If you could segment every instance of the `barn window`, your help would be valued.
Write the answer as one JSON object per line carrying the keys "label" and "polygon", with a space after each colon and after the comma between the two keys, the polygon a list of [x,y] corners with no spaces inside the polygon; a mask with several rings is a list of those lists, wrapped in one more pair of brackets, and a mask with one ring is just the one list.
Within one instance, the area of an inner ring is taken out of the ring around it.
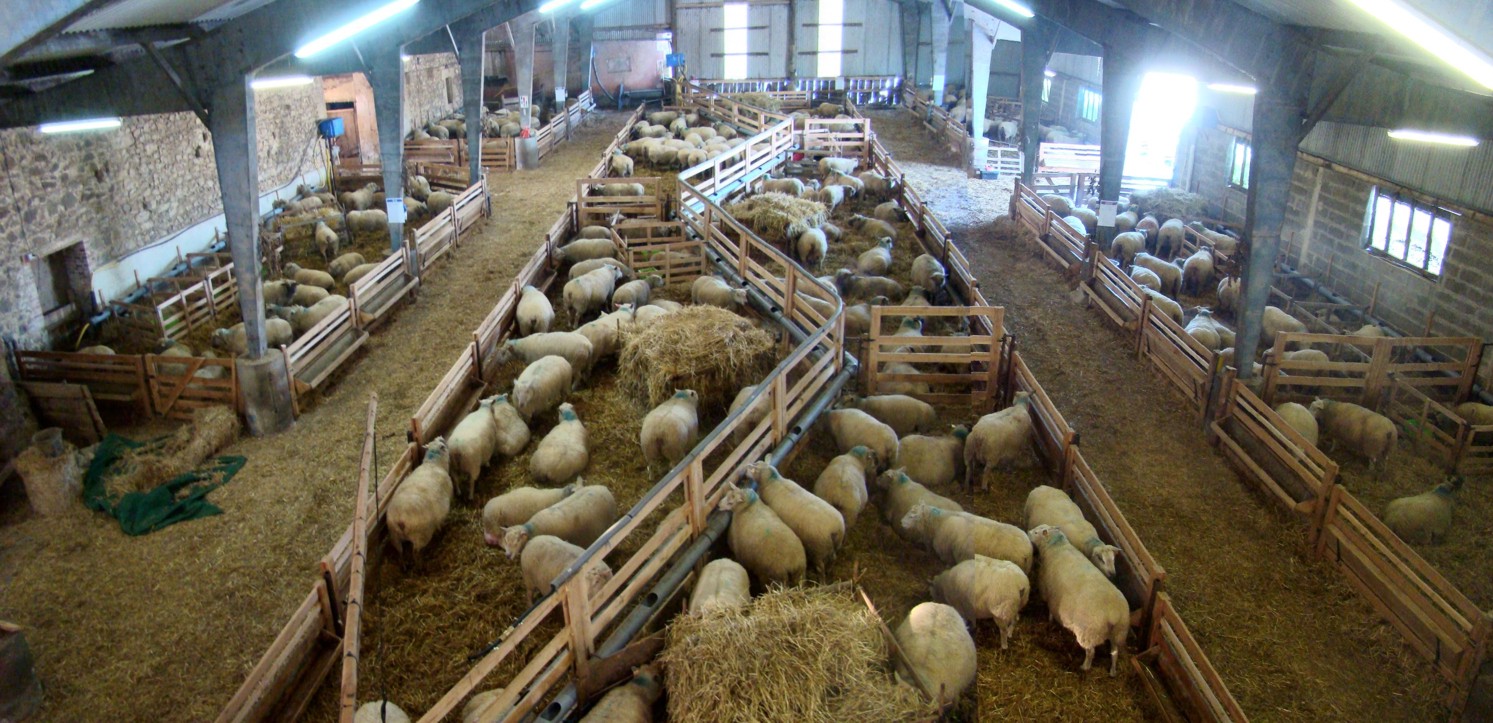
{"label": "barn window", "polygon": [[1229,172],[1229,182],[1232,187],[1247,190],[1249,185],[1249,177],[1252,152],[1250,140],[1238,137],[1232,137],[1230,143]]}
{"label": "barn window", "polygon": [[748,77],[748,3],[726,3],[723,7],[724,11],[723,41],[724,79],[744,79]]}
{"label": "barn window", "polygon": [[818,30],[817,77],[839,77],[842,73],[842,64],[844,9],[844,0],[820,0],[819,5]]}
{"label": "barn window", "polygon": [[1089,88],[1081,88],[1079,95],[1079,103],[1080,117],[1084,120],[1090,122],[1098,122],[1100,117],[1101,97],[1100,93]]}
{"label": "barn window", "polygon": [[1441,274],[1452,233],[1453,218],[1461,215],[1453,211],[1403,196],[1395,192],[1375,187],[1371,195],[1368,210],[1366,248],[1370,253],[1382,255],[1422,273],[1434,276]]}

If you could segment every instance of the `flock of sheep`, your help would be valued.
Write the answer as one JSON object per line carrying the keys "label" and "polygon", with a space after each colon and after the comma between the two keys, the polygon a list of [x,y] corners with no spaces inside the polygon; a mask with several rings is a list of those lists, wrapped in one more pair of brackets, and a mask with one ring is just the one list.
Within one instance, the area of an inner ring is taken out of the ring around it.
{"label": "flock of sheep", "polygon": [[[1019,141],[1021,118],[993,113],[986,113],[983,131],[984,137],[1008,143],[1013,143]],[[955,90],[944,95],[942,106],[953,120],[964,125],[968,131],[973,120],[970,112],[968,96],[962,91]],[[1090,139],[1082,133],[1062,126],[1051,126],[1043,124],[1039,127],[1041,141],[1047,143],[1072,144],[1086,144]],[[918,91],[924,101],[931,101],[932,97],[931,90]]]}
{"label": "flock of sheep", "polygon": [[[458,111],[450,113],[443,119],[429,122],[425,126],[413,128],[406,136],[407,141],[465,139],[467,135],[465,114]],[[482,117],[482,136],[490,138],[501,138],[518,137],[522,130],[522,117],[520,113],[504,108],[493,111],[484,107]],[[530,106],[531,126],[541,126],[541,112],[538,106]]]}

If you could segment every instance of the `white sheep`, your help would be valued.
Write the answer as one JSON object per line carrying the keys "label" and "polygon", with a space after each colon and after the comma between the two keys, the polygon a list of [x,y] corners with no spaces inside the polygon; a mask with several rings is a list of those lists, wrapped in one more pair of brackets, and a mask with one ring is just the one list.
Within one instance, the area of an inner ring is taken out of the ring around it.
{"label": "white sheep", "polygon": [[554,505],[573,494],[580,488],[578,484],[570,484],[561,488],[545,489],[526,486],[515,488],[501,495],[491,498],[483,508],[482,519],[485,545],[492,547],[500,546],[503,529],[526,523],[538,512]]}
{"label": "white sheep", "polygon": [[428,446],[423,462],[400,483],[388,503],[386,518],[390,540],[397,553],[402,555],[407,544],[416,558],[444,523],[449,513],[453,494],[453,487],[450,475],[450,458],[446,442],[438,436]]}
{"label": "white sheep", "polygon": [[1306,332],[1305,324],[1280,308],[1273,306],[1266,306],[1262,314],[1261,323],[1260,340],[1266,348],[1274,347],[1278,334],[1289,333],[1301,333]]}
{"label": "white sheep", "polygon": [[935,292],[943,287],[947,277],[946,269],[936,257],[926,253],[920,255],[914,259],[911,268],[910,276],[913,283],[931,292]]}
{"label": "white sheep", "polygon": [[907,296],[904,287],[896,280],[881,276],[867,276],[855,274],[851,269],[841,268],[836,271],[834,281],[843,299],[858,301],[884,296],[890,299],[899,299]]}
{"label": "white sheep", "polygon": [[909,671],[899,666],[898,676],[905,682],[925,685],[941,706],[951,704],[975,681],[977,670],[976,647],[959,612],[949,605],[925,601],[914,607],[903,622],[899,624],[894,635]]}
{"label": "white sheep", "polygon": [[611,303],[613,310],[625,304],[631,305],[635,308],[648,304],[652,288],[661,288],[664,284],[663,276],[654,274],[644,278],[631,281],[622,284],[615,289],[611,297]]}
{"label": "white sheep", "polygon": [[551,254],[552,261],[560,265],[577,263],[591,260],[617,257],[618,249],[610,238],[592,238],[580,237],[563,246],[556,247]]}
{"label": "white sheep", "polygon": [[874,238],[895,238],[897,234],[895,227],[888,223],[879,219],[858,214],[854,214],[849,218],[848,223],[851,228],[857,229]]}
{"label": "white sheep", "polygon": [[1319,427],[1315,416],[1307,407],[1295,402],[1285,402],[1275,406],[1274,410],[1284,423],[1307,440],[1309,444],[1315,447],[1319,439]]}
{"label": "white sheep", "polygon": [[1139,291],[1150,300],[1151,307],[1180,325],[1184,317],[1181,305],[1171,298],[1155,290],[1142,286]]}
{"label": "white sheep", "polygon": [[763,181],[763,191],[767,192],[780,193],[797,197],[803,196],[805,187],[801,180],[792,178],[776,179],[769,178]]}
{"label": "white sheep", "polygon": [[905,527],[902,523],[908,512],[920,504],[949,511],[962,511],[963,507],[953,500],[935,493],[913,480],[900,469],[893,469],[880,474],[876,479],[876,485],[882,492],[881,509],[883,520],[892,527],[899,536],[912,541],[923,541],[916,530]]}
{"label": "white sheep", "polygon": [[845,201],[847,195],[846,188],[842,186],[828,185],[821,188],[810,196],[806,196],[826,206],[827,210],[832,211]]}
{"label": "white sheep", "polygon": [[578,328],[575,332],[586,337],[592,343],[592,361],[593,365],[603,359],[613,356],[618,349],[622,330],[632,327],[634,319],[634,308],[624,304],[612,312],[603,314],[596,319]]}
{"label": "white sheep", "polygon": [[972,624],[981,619],[994,619],[1001,632],[1001,648],[1007,649],[1021,609],[1027,604],[1031,586],[1026,573],[1017,565],[1009,561],[977,555],[972,559],[963,561],[934,577],[930,586],[930,594],[934,601],[950,605]]}
{"label": "white sheep", "polygon": [[318,325],[328,317],[349,307],[349,299],[341,295],[329,295],[309,307],[290,307],[286,318],[291,324],[296,336],[300,336]]}
{"label": "white sheep", "polygon": [[622,277],[621,271],[614,267],[608,266],[593,271],[567,282],[563,290],[563,302],[573,327],[579,326],[583,319],[595,312],[603,312],[607,309],[617,281]]}
{"label": "white sheep", "polygon": [[1031,543],[1026,533],[1018,527],[959,510],[952,510],[927,502],[921,502],[910,507],[895,524],[904,530],[908,539],[926,546],[947,564],[955,564],[979,555],[1010,561],[1027,573],[1032,569],[1033,556]]}
{"label": "white sheep", "polygon": [[[1199,309],[1193,319],[1189,321],[1184,328],[1185,332],[1191,336],[1206,348],[1215,351],[1225,346],[1224,337],[1220,332],[1220,325],[1211,316],[1211,312],[1207,309]],[[1229,335],[1229,343],[1232,344],[1233,336]]]}
{"label": "white sheep", "polygon": [[366,263],[354,267],[347,272],[341,279],[342,283],[350,287],[362,278],[371,273],[381,265],[377,263]]}
{"label": "white sheep", "polygon": [[455,198],[455,194],[445,191],[435,191],[429,195],[425,202],[429,211],[433,215],[437,215],[443,212],[449,208],[454,204]]}
{"label": "white sheep", "polygon": [[330,262],[337,254],[341,237],[323,221],[318,221],[314,229],[314,241],[324,261]]}
{"label": "white sheep", "polygon": [[891,194],[893,190],[893,185],[889,179],[880,173],[873,171],[864,171],[857,175],[861,181],[867,193],[875,197],[885,197]]}
{"label": "white sheep", "polygon": [[963,449],[970,430],[962,425],[953,428],[950,436],[933,436],[913,434],[902,437],[899,441],[898,463],[909,477],[924,485],[933,486],[946,486],[963,478]]}
{"label": "white sheep", "polygon": [[1159,224],[1156,218],[1152,215],[1146,215],[1136,222],[1135,230],[1145,234],[1148,242],[1157,238],[1159,234]]}
{"label": "white sheep", "polygon": [[1205,286],[1211,283],[1214,272],[1214,262],[1212,252],[1206,248],[1201,248],[1185,260],[1183,267],[1183,278],[1181,286],[1181,293],[1189,293],[1194,296],[1202,294]]}
{"label": "white sheep", "polygon": [[899,440],[894,430],[868,413],[859,409],[835,409],[827,413],[829,428],[840,453],[845,453],[857,446],[864,446],[876,454],[877,470],[896,465],[898,460]]}
{"label": "white sheep", "polygon": [[908,217],[905,210],[895,201],[887,201],[877,205],[873,212],[873,217],[889,224],[908,221]]}
{"label": "white sheep", "polygon": [[757,492],[732,486],[720,500],[719,509],[730,511],[732,516],[728,533],[728,544],[734,558],[755,576],[763,587],[772,584],[796,585],[804,579],[807,561],[806,553],[802,542],[773,510],[761,501]]}
{"label": "white sheep", "polygon": [[355,268],[367,264],[364,258],[360,253],[350,252],[337,257],[329,264],[328,271],[332,276],[341,280],[345,284],[351,284],[345,278],[349,272]]}
{"label": "white sheep", "polygon": [[535,333],[549,332],[555,316],[552,304],[544,293],[532,285],[524,285],[516,311],[520,337],[526,337]]}
{"label": "white sheep", "polygon": [[553,535],[573,544],[584,547],[589,546],[617,520],[616,499],[607,487],[599,485],[582,485],[578,490],[557,503],[534,514],[527,522],[505,528],[502,533],[501,542],[507,556],[512,559],[519,555],[529,539],[541,535]]}
{"label": "white sheep", "polygon": [[1028,494],[1024,507],[1025,522],[1028,529],[1043,525],[1049,525],[1061,529],[1070,542],[1090,558],[1091,562],[1110,578],[1116,574],[1115,560],[1120,548],[1104,543],[1094,526],[1085,519],[1081,510],[1064,491],[1047,485],[1039,485]]}
{"label": "white sheep", "polygon": [[574,372],[569,362],[559,356],[547,356],[530,363],[515,381],[511,395],[512,404],[526,421],[531,420],[537,415],[557,407],[566,397],[574,382]]}
{"label": "white sheep", "polygon": [[1326,399],[1317,399],[1310,404],[1309,409],[1322,426],[1334,449],[1339,441],[1347,444],[1352,451],[1368,459],[1371,467],[1384,462],[1397,444],[1398,430],[1392,420],[1371,410],[1355,404]]}
{"label": "white sheep", "polygon": [[1399,537],[1408,544],[1435,544],[1444,541],[1451,527],[1453,507],[1453,495],[1460,487],[1463,480],[1459,477],[1452,477],[1428,491],[1417,495],[1397,498],[1388,503],[1383,519],[1385,523]]}
{"label": "white sheep", "polygon": [[859,163],[859,159],[831,157],[825,157],[820,159],[818,166],[821,176],[828,176],[835,173],[847,176],[853,174]]}
{"label": "white sheep", "polygon": [[331,274],[317,269],[305,269],[294,263],[286,263],[283,269],[284,276],[296,282],[298,288],[305,286],[317,287],[329,291],[335,288],[336,283]]}
{"label": "white sheep", "polygon": [[749,475],[756,482],[762,499],[799,538],[805,549],[807,563],[823,578],[845,536],[845,522],[840,512],[828,502],[806,490],[796,482],[781,476],[777,469],[764,460],[756,463],[750,468]]}
{"label": "white sheep", "polygon": [[577,332],[561,332],[538,333],[515,339],[507,339],[499,350],[496,360],[498,364],[505,364],[514,357],[520,358],[528,364],[547,356],[558,356],[570,363],[573,372],[581,378],[588,374],[594,361],[594,349],[588,337]]}
{"label": "white sheep", "polygon": [[618,150],[609,158],[609,166],[612,176],[619,177],[632,177],[634,170],[634,163],[633,159]]}
{"label": "white sheep", "polygon": [[657,665],[646,665],[635,669],[633,678],[626,684],[612,688],[578,723],[649,723],[652,719],[652,710],[663,689],[663,680]]}
{"label": "white sheep", "polygon": [[[244,355],[247,351],[247,335],[242,321],[228,328],[214,330],[210,343],[215,347],[224,349],[236,355]],[[267,347],[271,349],[290,344],[294,339],[294,329],[291,323],[282,319],[266,318],[264,330]]]}
{"label": "white sheep", "polygon": [[1061,217],[1070,215],[1072,210],[1072,201],[1064,196],[1053,194],[1041,196],[1043,201],[1047,204],[1051,211]]}
{"label": "white sheep", "polygon": [[874,452],[863,446],[856,446],[849,451],[832,459],[816,479],[813,488],[814,495],[829,503],[841,514],[846,529],[853,526],[869,499],[867,476],[875,474],[876,461]]}
{"label": "white sheep", "polygon": [[1162,282],[1159,276],[1154,272],[1147,268],[1136,266],[1131,266],[1129,273],[1131,279],[1141,286],[1159,292],[1162,287]]}
{"label": "white sheep", "polygon": [[636,279],[636,274],[629,266],[614,258],[607,257],[587,260],[572,265],[568,271],[567,280],[572,280],[604,266],[612,266],[622,272],[622,279],[630,281]]}
{"label": "white sheep", "polygon": [[388,220],[386,212],[382,210],[365,210],[361,211],[350,211],[346,213],[346,226],[350,232],[360,231],[377,233],[386,230],[388,225]]}
{"label": "white sheep", "polygon": [[1030,396],[1024,393],[1018,393],[1011,406],[1003,410],[982,416],[973,427],[965,442],[964,453],[966,487],[972,488],[977,480],[981,482],[981,490],[988,490],[988,481],[983,474],[991,467],[1007,467],[1024,458],[1027,453],[1034,434],[1034,427],[1030,408]]}
{"label": "white sheep", "polygon": [[1158,238],[1156,247],[1158,256],[1168,259],[1174,257],[1182,249],[1185,242],[1185,225],[1181,219],[1173,218],[1162,223],[1158,231]]}
{"label": "white sheep", "polygon": [[[474,694],[463,707],[461,715],[460,723],[479,723],[486,708],[503,694],[505,688],[496,688]],[[363,723],[359,721],[354,723]]]}
{"label": "white sheep", "polygon": [[[530,602],[549,593],[552,589],[552,582],[585,552],[583,548],[549,535],[539,535],[531,539],[524,547],[520,557],[520,566],[526,592],[526,599]],[[612,578],[612,572],[605,562],[598,561],[595,565],[588,568],[585,574],[590,591],[594,594]]]}
{"label": "white sheep", "polygon": [[297,286],[291,300],[291,304],[297,306],[309,307],[328,297],[330,294],[327,290],[316,286],[298,285]]}
{"label": "white sheep", "polygon": [[383,700],[367,702],[359,707],[354,716],[354,723],[411,723],[411,717],[397,705]]}
{"label": "white sheep", "polygon": [[672,465],[683,459],[695,445],[699,438],[698,404],[700,399],[694,390],[676,390],[673,396],[650,411],[644,418],[640,433],[640,442],[650,477],[656,462],[665,461]]}
{"label": "white sheep", "polygon": [[[767,416],[771,407],[770,403],[765,400],[754,409],[746,414],[737,427],[733,434],[733,440],[738,444],[749,435],[759,422]],[[757,385],[751,385],[741,388],[728,409],[728,416],[745,407],[757,389]]]}
{"label": "white sheep", "polygon": [[470,500],[474,493],[476,481],[496,450],[498,431],[498,424],[491,411],[497,397],[490,397],[480,401],[478,408],[464,417],[455,427],[448,438],[452,482],[459,491],[465,484],[465,497]]}
{"label": "white sheep", "polygon": [[1133,264],[1147,269],[1157,275],[1161,282],[1160,292],[1168,296],[1176,296],[1180,287],[1182,278],[1182,270],[1175,265],[1147,253],[1141,252],[1134,255]]}
{"label": "white sheep", "polygon": [[889,426],[899,438],[910,434],[931,432],[939,425],[938,414],[930,404],[906,395],[894,394],[852,397],[848,402],[849,406],[862,410],[877,420]]}
{"label": "white sheep", "polygon": [[864,189],[864,183],[856,176],[833,173],[828,176],[824,181],[825,185],[833,185],[845,187],[847,196],[851,198],[857,197]]}
{"label": "white sheep", "polygon": [[1114,261],[1122,267],[1132,266],[1135,255],[1145,250],[1146,238],[1144,233],[1132,231],[1116,234],[1111,243],[1110,254]]}
{"label": "white sheep", "polygon": [[530,459],[530,471],[533,478],[538,484],[562,485],[576,478],[589,465],[588,432],[570,403],[564,403],[559,406],[559,421],[540,442]]}
{"label": "white sheep", "polygon": [[294,280],[280,280],[276,281],[263,283],[261,287],[261,294],[265,305],[287,305],[293,297],[296,290],[299,286]]}
{"label": "white sheep", "polygon": [[691,295],[692,303],[699,305],[711,305],[734,311],[747,303],[747,293],[745,289],[732,287],[723,280],[712,276],[702,276],[695,279],[691,287]]}
{"label": "white sheep", "polygon": [[1129,632],[1130,612],[1128,603],[1119,589],[1054,527],[1040,526],[1030,531],[1030,537],[1041,560],[1039,582],[1043,598],[1047,604],[1049,616],[1075,635],[1078,643],[1085,651],[1084,671],[1091,669],[1095,649],[1106,641],[1111,644],[1111,678],[1117,673],[1119,656]]}
{"label": "white sheep", "polygon": [[881,238],[876,244],[859,255],[857,259],[856,271],[861,274],[872,276],[881,276],[886,274],[891,267],[893,242],[891,238]]}
{"label": "white sheep", "polygon": [[828,243],[826,235],[823,231],[817,228],[807,228],[800,233],[794,243],[795,257],[806,267],[816,269],[822,268],[823,262],[828,252]]}
{"label": "white sheep", "polygon": [[1454,410],[1456,414],[1471,425],[1480,426],[1493,424],[1493,406],[1476,402],[1466,402],[1456,406]]}
{"label": "white sheep", "polygon": [[704,566],[697,578],[688,603],[689,614],[699,616],[719,611],[739,610],[745,607],[750,599],[750,583],[747,570],[735,561],[728,558],[720,558],[712,561]]}
{"label": "white sheep", "polygon": [[1220,312],[1236,312],[1238,308],[1238,303],[1240,292],[1240,279],[1236,277],[1226,277],[1219,282],[1217,289],[1217,295],[1218,299],[1217,308]]}

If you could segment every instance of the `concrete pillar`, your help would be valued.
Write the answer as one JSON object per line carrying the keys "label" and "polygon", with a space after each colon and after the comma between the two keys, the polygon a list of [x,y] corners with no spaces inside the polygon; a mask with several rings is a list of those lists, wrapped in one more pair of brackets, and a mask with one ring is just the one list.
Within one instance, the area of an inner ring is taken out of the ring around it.
{"label": "concrete pillar", "polygon": [[254,93],[249,84],[251,78],[245,75],[241,80],[217,91],[211,99],[208,123],[212,138],[238,297],[247,343],[246,355],[238,362],[245,415],[250,433],[257,436],[274,433],[289,428],[294,421],[288,372],[281,354],[268,354],[262,286],[258,217],[258,163],[254,114]]}
{"label": "concrete pillar", "polygon": [[[402,198],[405,186],[404,179],[403,139],[406,128],[403,103],[404,71],[399,47],[392,47],[366,57],[371,68],[368,74],[374,98],[385,199]],[[392,217],[389,226],[392,251],[398,251],[402,244],[403,223],[393,223]]]}
{"label": "concrete pillar", "polygon": [[1038,18],[1033,18],[1021,31],[1021,96],[1023,103],[1020,133],[1020,144],[1023,155],[1022,182],[1029,185],[1033,183],[1038,161],[1040,146],[1040,121],[1045,70],[1053,51],[1057,33],[1054,27]]}
{"label": "concrete pillar", "polygon": [[902,75],[904,82],[910,85],[915,85],[919,77],[918,66],[918,52],[921,39],[922,2],[902,2],[899,6],[900,13],[902,52]]}
{"label": "concrete pillar", "polygon": [[522,130],[529,132],[529,138],[521,137],[516,141],[518,169],[536,168],[539,164],[537,141],[533,136],[531,106],[524,103],[532,104],[533,78],[536,21],[526,17],[509,21],[508,25],[515,57],[516,87],[521,100],[520,109]]}
{"label": "concrete pillar", "polygon": [[557,15],[553,20],[554,25],[552,51],[554,100],[557,111],[563,112],[568,94],[567,73],[568,69],[567,65],[569,42],[571,32],[569,16],[565,15]]}
{"label": "concrete pillar", "polygon": [[989,140],[985,137],[985,123],[991,60],[996,39],[997,23],[993,17],[971,9],[966,9],[970,16],[970,51],[971,65],[969,89],[969,119],[972,142],[972,166],[977,173],[983,169],[986,160]]}
{"label": "concrete pillar", "polygon": [[932,102],[942,105],[948,69],[950,27],[953,19],[941,0],[933,0],[930,4],[930,16],[932,36],[932,53],[933,63],[931,80]]}
{"label": "concrete pillar", "polygon": [[484,59],[485,55],[483,30],[469,30],[455,37],[460,54],[459,59],[462,82],[470,178],[474,184],[482,174],[481,157],[483,134]]}
{"label": "concrete pillar", "polygon": [[1304,64],[1295,68],[1283,63],[1295,77],[1258,80],[1259,93],[1254,97],[1251,148],[1252,155],[1244,232],[1247,257],[1242,280],[1243,309],[1236,341],[1236,362],[1241,380],[1253,376],[1253,360],[1258,346],[1263,311],[1268,301],[1274,273],[1274,263],[1279,253],[1282,227],[1285,218],[1298,146],[1302,136],[1302,122],[1307,110],[1307,93],[1310,83]]}
{"label": "concrete pillar", "polygon": [[580,13],[571,20],[572,31],[575,36],[569,47],[570,64],[574,71],[568,74],[570,95],[578,96],[583,92],[590,89],[591,77],[591,63],[594,27],[594,13]]}
{"label": "concrete pillar", "polygon": [[[1138,58],[1114,45],[1106,44],[1103,63],[1101,125],[1100,201],[1118,201],[1122,183],[1132,113],[1143,75],[1143,70]],[[1102,227],[1095,234],[1101,249],[1107,249],[1114,235],[1114,226]]]}

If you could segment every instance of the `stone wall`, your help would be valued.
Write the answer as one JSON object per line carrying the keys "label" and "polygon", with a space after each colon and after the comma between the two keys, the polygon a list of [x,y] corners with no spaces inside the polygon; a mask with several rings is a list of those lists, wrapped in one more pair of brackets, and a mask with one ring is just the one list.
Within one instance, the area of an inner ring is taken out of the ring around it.
{"label": "stone wall", "polygon": [[405,63],[404,115],[407,134],[411,128],[444,118],[449,113],[462,107],[463,101],[459,63],[453,53],[411,56]]}

